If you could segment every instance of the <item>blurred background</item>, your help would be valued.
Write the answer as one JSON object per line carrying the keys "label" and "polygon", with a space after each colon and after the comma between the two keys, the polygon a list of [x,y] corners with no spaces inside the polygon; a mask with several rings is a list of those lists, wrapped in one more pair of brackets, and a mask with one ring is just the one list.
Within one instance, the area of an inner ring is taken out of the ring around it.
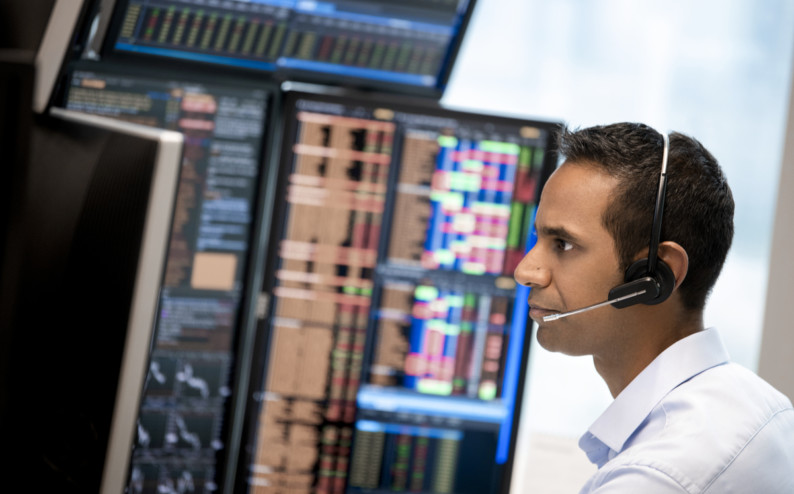
{"label": "blurred background", "polygon": [[[736,203],[735,240],[722,274],[707,305],[705,325],[718,327],[734,360],[757,371],[766,297],[771,237],[783,149],[794,43],[794,3],[784,0],[633,2],[629,0],[590,1],[479,0],[443,102],[450,106],[501,113],[560,119],[573,128],[631,120],[646,123],[661,131],[678,131],[697,138],[717,157],[727,175]],[[591,358],[552,354],[535,345],[531,349],[524,412],[515,473],[516,492],[575,492],[592,470],[576,445],[578,438],[611,402],[609,392],[593,367]]]}

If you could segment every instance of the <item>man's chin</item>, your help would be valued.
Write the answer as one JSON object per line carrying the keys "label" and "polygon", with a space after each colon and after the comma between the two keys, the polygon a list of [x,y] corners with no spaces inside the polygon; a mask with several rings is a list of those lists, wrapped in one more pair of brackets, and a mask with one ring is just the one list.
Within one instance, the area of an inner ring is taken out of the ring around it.
{"label": "man's chin", "polygon": [[570,356],[580,356],[589,355],[590,353],[576,346],[577,341],[571,341],[565,338],[561,338],[561,331],[556,331],[550,327],[545,327],[541,326],[537,331],[536,338],[541,347],[550,352],[559,353]]}

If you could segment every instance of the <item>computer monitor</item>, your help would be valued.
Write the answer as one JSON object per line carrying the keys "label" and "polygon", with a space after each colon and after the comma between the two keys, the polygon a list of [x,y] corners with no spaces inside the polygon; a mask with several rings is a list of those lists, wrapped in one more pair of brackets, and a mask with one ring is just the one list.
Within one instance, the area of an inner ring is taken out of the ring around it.
{"label": "computer monitor", "polygon": [[255,278],[250,271],[265,254],[259,247],[259,232],[268,227],[263,218],[266,189],[274,186],[265,167],[272,102],[278,97],[274,89],[262,83],[181,71],[169,77],[141,66],[114,66],[104,61],[77,65],[70,75],[63,105],[69,109],[178,131],[184,135],[185,147],[163,282],[159,290],[159,311],[153,322],[155,333],[146,385],[138,414],[138,434],[132,457],[127,489],[133,493],[168,491],[178,485],[191,485],[198,493],[222,490],[227,462],[233,462],[236,454],[234,412],[237,386],[244,387],[247,369],[244,353],[252,350],[245,343],[246,326],[254,327],[252,310],[259,291],[252,288]]}
{"label": "computer monitor", "polygon": [[476,0],[331,0],[327,1],[271,0],[208,2],[201,0],[117,0],[112,12],[102,57],[133,55],[159,57],[245,69],[266,73],[280,80],[294,80],[427,95],[439,98],[444,90]]}
{"label": "computer monitor", "polygon": [[49,109],[61,75],[73,54],[78,36],[87,29],[85,25],[92,8],[93,0],[38,0],[34,1],[14,0],[0,5],[0,28],[4,29],[0,38],[7,37],[12,39],[6,41],[12,48],[34,51],[36,73],[32,106],[37,113],[44,113]]}
{"label": "computer monitor", "polygon": [[98,492],[103,485],[113,485],[125,473],[118,468],[129,456],[135,431],[135,415],[146,371],[159,286],[164,272],[164,261],[182,152],[181,134],[57,110],[52,114],[38,115],[30,129],[26,171],[15,215],[15,249],[9,250],[3,264],[14,267],[13,285],[3,283],[3,299],[10,293],[15,303],[3,307],[4,359],[3,365],[4,397],[0,422],[8,452],[4,474],[26,490],[46,492]]}
{"label": "computer monitor", "polygon": [[372,493],[399,491],[475,493],[508,493],[528,350],[527,287],[516,286],[511,273],[533,241],[531,224],[540,189],[556,164],[554,135],[560,123],[450,110],[432,103],[295,86],[286,88],[280,183],[265,292],[270,294],[270,311],[261,323],[256,364],[260,376],[250,395],[244,459],[238,477],[241,492]]}

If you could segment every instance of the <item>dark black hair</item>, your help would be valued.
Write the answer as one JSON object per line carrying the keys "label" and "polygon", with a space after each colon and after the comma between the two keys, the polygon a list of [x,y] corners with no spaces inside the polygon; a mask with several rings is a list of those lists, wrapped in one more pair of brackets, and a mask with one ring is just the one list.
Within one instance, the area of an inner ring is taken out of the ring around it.
{"label": "dark black hair", "polygon": [[[698,140],[674,131],[669,137],[668,179],[660,241],[673,240],[685,249],[689,258],[689,271],[679,289],[686,309],[701,310],[719,275],[732,242],[733,232],[734,200],[726,179],[716,159]],[[617,123],[578,130],[562,129],[559,136],[559,149],[566,162],[592,166],[619,180],[602,218],[604,226],[614,238],[621,267],[625,270],[649,245],[663,152],[663,136],[648,126],[636,123]]]}

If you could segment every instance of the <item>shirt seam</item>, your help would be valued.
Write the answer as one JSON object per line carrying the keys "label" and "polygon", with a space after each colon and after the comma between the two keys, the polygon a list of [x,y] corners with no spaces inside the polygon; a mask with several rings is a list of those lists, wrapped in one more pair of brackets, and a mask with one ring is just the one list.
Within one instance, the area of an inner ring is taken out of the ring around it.
{"label": "shirt seam", "polygon": [[[634,461],[630,461],[617,466],[608,473],[612,474],[616,474],[619,470],[630,467],[639,468],[643,468],[654,471],[675,483],[680,489],[680,490],[689,494],[694,494],[694,492],[688,488],[677,478],[669,472],[654,464],[639,459]],[[678,472],[682,478],[682,480],[686,480],[688,483],[695,484],[689,477],[681,472]],[[665,465],[666,468],[677,471],[675,467],[671,465]],[[605,485],[610,481],[606,480],[599,485]]]}
{"label": "shirt seam", "polygon": [[786,407],[774,412],[764,423],[760,425],[739,450],[725,465],[717,474],[715,474],[702,490],[702,494],[706,494],[713,485],[726,471],[766,426],[779,415],[785,412],[790,412],[794,411],[794,407]]}

